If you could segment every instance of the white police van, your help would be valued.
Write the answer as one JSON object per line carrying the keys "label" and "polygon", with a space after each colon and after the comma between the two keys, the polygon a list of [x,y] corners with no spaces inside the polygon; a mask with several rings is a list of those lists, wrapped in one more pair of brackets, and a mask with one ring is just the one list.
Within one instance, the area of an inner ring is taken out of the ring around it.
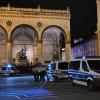
{"label": "white police van", "polygon": [[67,61],[57,61],[53,62],[52,61],[49,65],[48,63],[47,74],[47,75],[50,81],[50,78],[53,78],[54,81],[58,81],[62,79],[67,79],[68,77],[68,72],[67,74],[68,68],[68,66],[69,62]]}
{"label": "white police van", "polygon": [[95,87],[100,87],[100,57],[81,57],[83,58],[78,58],[70,61],[68,68],[68,76],[70,80],[70,82],[72,85],[76,84],[85,85],[83,86],[88,86],[89,90],[91,91],[95,89]]}
{"label": "white police van", "polygon": [[10,76],[14,75],[17,75],[18,74],[18,70],[16,69],[15,65],[11,64],[4,64],[1,69],[0,72],[0,73],[2,76],[5,75],[12,75]]}

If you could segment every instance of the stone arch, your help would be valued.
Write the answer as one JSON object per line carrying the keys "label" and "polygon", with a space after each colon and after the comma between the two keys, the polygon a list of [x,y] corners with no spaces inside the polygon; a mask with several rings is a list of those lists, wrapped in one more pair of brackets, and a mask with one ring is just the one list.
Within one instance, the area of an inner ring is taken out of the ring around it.
{"label": "stone arch", "polygon": [[41,36],[41,40],[44,32],[44,31],[51,27],[57,27],[58,28],[63,32],[66,39],[65,39],[67,42],[67,34],[65,30],[60,26],[56,25],[49,25],[51,26],[47,26],[42,32]]}
{"label": "stone arch", "polygon": [[0,64],[7,62],[6,61],[6,43],[8,39],[7,37],[7,33],[6,29],[2,26],[0,24]]}
{"label": "stone arch", "polygon": [[19,24],[21,25],[17,25],[12,31],[11,34],[10,38],[11,36],[10,41],[12,41],[12,36],[15,30],[20,27],[23,26],[28,27],[35,31],[36,33],[35,34],[37,38],[37,42],[39,39],[38,31],[32,26],[27,24]]}
{"label": "stone arch", "polygon": [[[64,45],[64,50],[66,47],[67,35],[63,28],[59,27],[61,26],[53,25],[51,25],[47,27],[43,30],[41,37],[42,45],[42,59],[44,59],[44,61],[47,60],[52,60],[50,59],[57,60],[63,60],[62,55],[63,52],[64,52],[65,54],[65,50],[63,51],[62,53],[62,48],[60,42],[61,36],[63,36],[63,39],[62,40],[65,46]],[[47,40],[45,39],[46,35],[46,34],[50,35],[46,38],[49,38]],[[51,33],[47,33],[50,32],[50,28],[51,29]],[[50,42],[49,40],[50,38]],[[67,55],[63,55],[65,56]],[[46,57],[47,56],[49,57]],[[65,61],[65,58],[64,59]]]}
{"label": "stone arch", "polygon": [[36,30],[36,29],[29,25],[25,24],[21,24],[21,25],[16,26],[13,30],[11,34],[11,38],[12,48],[12,58],[16,58],[18,56],[16,56],[18,52],[19,52],[23,49],[24,49],[28,60],[30,61],[28,62],[33,62],[34,57],[38,57],[37,56],[36,50],[37,51],[35,47],[37,44],[39,38],[38,33]]}
{"label": "stone arch", "polygon": [[4,31],[6,36],[6,40],[8,41],[8,34],[6,29],[1,25],[0,24],[0,28]]}

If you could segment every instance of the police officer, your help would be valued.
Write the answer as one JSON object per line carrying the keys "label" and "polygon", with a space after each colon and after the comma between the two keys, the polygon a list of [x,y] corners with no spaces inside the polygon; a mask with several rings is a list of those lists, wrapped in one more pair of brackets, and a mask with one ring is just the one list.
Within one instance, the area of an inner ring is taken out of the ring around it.
{"label": "police officer", "polygon": [[35,81],[39,81],[39,70],[41,66],[41,64],[38,59],[39,58],[35,58],[35,62],[32,69],[34,76]]}
{"label": "police officer", "polygon": [[41,65],[41,70],[39,74],[40,74],[40,81],[43,81],[44,83],[45,80],[46,68],[42,66]]}

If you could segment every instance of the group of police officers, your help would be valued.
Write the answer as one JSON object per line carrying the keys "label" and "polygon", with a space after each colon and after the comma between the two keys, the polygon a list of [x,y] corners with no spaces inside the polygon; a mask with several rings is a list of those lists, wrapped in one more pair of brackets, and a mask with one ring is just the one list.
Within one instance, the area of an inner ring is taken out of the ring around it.
{"label": "group of police officers", "polygon": [[41,63],[40,63],[38,58],[35,58],[35,62],[32,68],[33,73],[34,77],[34,79],[36,82],[39,81],[45,81],[46,70],[45,66],[44,68]]}

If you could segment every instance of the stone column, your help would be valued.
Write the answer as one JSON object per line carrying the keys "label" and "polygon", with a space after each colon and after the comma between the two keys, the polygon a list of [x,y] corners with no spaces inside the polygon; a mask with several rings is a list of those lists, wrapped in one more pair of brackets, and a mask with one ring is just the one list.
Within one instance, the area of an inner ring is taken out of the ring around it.
{"label": "stone column", "polygon": [[61,60],[61,56],[60,51],[61,50],[59,46],[58,47],[58,57],[59,59],[57,60]]}
{"label": "stone column", "polygon": [[37,44],[37,57],[38,57],[40,61],[42,61],[42,57],[41,59],[42,55],[42,45],[41,41],[38,41]]}
{"label": "stone column", "polygon": [[71,46],[69,41],[67,41],[66,44],[65,48],[66,46],[66,61],[69,61],[71,58]]}
{"label": "stone column", "polygon": [[66,54],[66,59],[68,62],[71,58],[71,43],[70,32],[68,32],[66,38],[66,42],[65,46],[66,52],[65,50]]}
{"label": "stone column", "polygon": [[[12,63],[12,49],[11,38],[10,40],[11,36],[10,38],[11,34],[12,22],[13,21],[10,20],[6,21],[6,28],[8,35],[6,46],[6,57],[7,63]],[[10,8],[10,6],[8,6],[8,11]]]}
{"label": "stone column", "polygon": [[7,41],[6,48],[6,63],[12,63],[12,45],[10,41]]}
{"label": "stone column", "polygon": [[100,0],[97,0],[97,15],[98,19],[97,28],[98,42],[99,55],[100,57]]}

